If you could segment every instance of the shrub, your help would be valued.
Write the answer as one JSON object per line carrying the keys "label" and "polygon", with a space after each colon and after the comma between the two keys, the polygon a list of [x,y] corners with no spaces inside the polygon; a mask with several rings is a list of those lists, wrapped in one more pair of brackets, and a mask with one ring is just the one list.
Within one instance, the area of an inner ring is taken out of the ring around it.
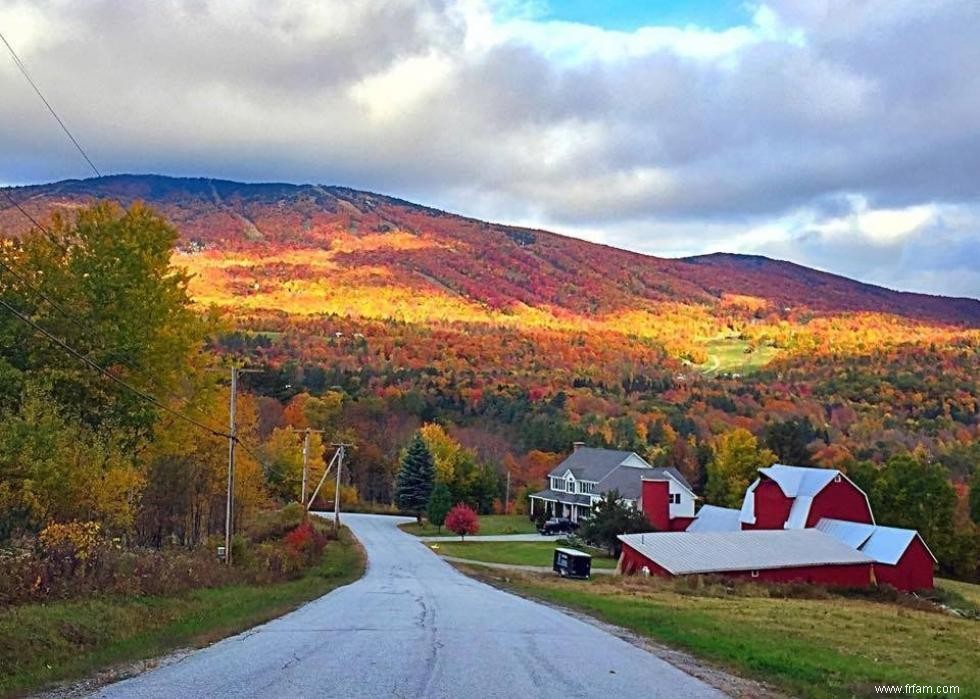
{"label": "shrub", "polygon": [[467,535],[473,535],[479,532],[480,525],[477,513],[467,505],[460,503],[452,508],[446,516],[445,525],[450,531],[460,535],[462,540]]}

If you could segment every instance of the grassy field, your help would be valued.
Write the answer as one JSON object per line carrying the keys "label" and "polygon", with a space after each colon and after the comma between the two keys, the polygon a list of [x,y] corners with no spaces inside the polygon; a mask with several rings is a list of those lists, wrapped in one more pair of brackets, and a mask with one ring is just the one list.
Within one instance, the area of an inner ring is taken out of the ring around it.
{"label": "grassy field", "polygon": [[741,339],[724,337],[710,339],[705,344],[704,348],[708,354],[708,361],[698,367],[703,373],[710,375],[725,373],[734,373],[747,374],[758,370],[764,366],[778,354],[778,350],[766,346],[758,347],[748,353],[749,343]]}
{"label": "grassy field", "polygon": [[[479,535],[499,535],[536,533],[535,524],[524,515],[486,515],[479,518],[480,526]],[[435,527],[424,521],[421,527],[414,522],[400,525],[401,530],[417,536],[434,536],[459,537],[444,528],[440,531]]]}
{"label": "grassy field", "polygon": [[[551,567],[553,562],[553,553],[558,543],[546,542],[507,542],[447,541],[438,543],[438,554],[478,561],[522,565]],[[593,555],[592,568],[616,568],[616,559],[596,554],[590,551]]]}
{"label": "grassy field", "polygon": [[340,541],[329,543],[320,564],[312,568],[301,579],[265,586],[237,586],[200,590],[176,597],[109,598],[24,605],[0,611],[0,696],[17,695],[53,682],[86,677],[105,667],[158,656],[180,647],[198,647],[272,619],[361,576],[365,565],[363,552],[347,531],[343,529]]}
{"label": "grassy field", "polygon": [[[733,591],[713,585],[697,590],[678,582],[624,578],[571,582],[543,575],[508,573],[506,580],[499,572],[470,567],[468,573],[527,596],[569,607],[676,648],[743,676],[767,682],[795,696],[818,698],[875,696],[874,684],[959,685],[959,696],[980,696],[980,622],[892,603],[840,596],[817,599],[771,597],[767,588],[745,584]],[[980,587],[956,583],[961,595],[980,595]]]}

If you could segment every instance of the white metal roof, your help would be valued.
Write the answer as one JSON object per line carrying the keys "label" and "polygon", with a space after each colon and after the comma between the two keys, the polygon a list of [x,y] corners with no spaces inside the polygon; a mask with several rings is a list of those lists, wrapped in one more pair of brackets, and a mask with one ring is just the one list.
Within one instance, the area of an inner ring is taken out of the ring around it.
{"label": "white metal roof", "polygon": [[739,518],[739,510],[708,505],[704,505],[699,510],[696,517],[684,531],[696,533],[737,531],[741,529]]}
{"label": "white metal roof", "polygon": [[591,554],[581,551],[574,549],[558,547],[554,550],[570,555],[580,557],[586,557],[591,558]]}
{"label": "white metal roof", "polygon": [[[775,482],[786,497],[795,499],[783,528],[789,529],[805,529],[814,497],[838,477],[855,484],[838,470],[776,464],[770,467],[759,469],[759,473]],[[740,515],[740,522],[751,524],[756,522],[755,511],[754,492],[761,479],[757,479],[749,487],[744,498]]]}
{"label": "white metal roof", "polygon": [[871,559],[863,553],[816,529],[798,530],[752,530],[732,532],[712,532],[706,533],[676,532],[620,535],[619,540],[675,575],[735,571],[757,570],[822,565],[868,563]]}
{"label": "white metal roof", "polygon": [[929,554],[936,560],[931,551],[915,530],[873,525],[827,518],[823,518],[817,523],[816,528],[861,551],[876,562],[891,565],[898,562],[915,537],[919,537]]}
{"label": "white metal roof", "polygon": [[822,518],[816,523],[816,528],[852,547],[858,549],[867,542],[876,529],[875,525],[828,518]]}
{"label": "white metal roof", "polygon": [[[861,548],[861,551],[877,562],[890,565],[896,564],[914,539],[920,535],[914,530],[877,526],[871,536]],[[926,544],[926,549],[935,562],[935,557]]]}

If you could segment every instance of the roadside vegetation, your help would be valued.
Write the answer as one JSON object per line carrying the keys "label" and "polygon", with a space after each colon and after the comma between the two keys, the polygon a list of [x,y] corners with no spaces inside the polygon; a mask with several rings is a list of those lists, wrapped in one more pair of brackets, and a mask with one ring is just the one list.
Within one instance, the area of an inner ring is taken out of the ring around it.
{"label": "roadside vegetation", "polygon": [[[99,670],[164,654],[178,648],[199,647],[266,622],[361,576],[366,562],[362,550],[346,529],[341,528],[338,539],[326,541],[331,530],[323,523],[313,520],[325,545],[308,565],[272,581],[251,579],[256,569],[236,567],[215,586],[166,591],[160,583],[141,578],[135,583],[152,586],[153,594],[102,593],[76,598],[18,605],[0,609],[0,696],[17,695],[57,682],[84,678]],[[255,547],[240,544],[244,558],[258,559],[267,541]],[[283,556],[290,556],[302,537],[288,536],[282,539]]]}
{"label": "roadside vegetation", "polygon": [[[551,568],[555,548],[564,544],[557,542],[496,542],[474,541],[464,542],[454,541],[438,542],[436,551],[441,555],[484,562],[544,567]],[[592,556],[592,568],[614,569],[618,560],[597,550],[585,550]]]}
{"label": "roadside vegetation", "polygon": [[519,594],[573,609],[690,654],[742,676],[766,682],[794,696],[817,699],[875,696],[874,684],[958,685],[961,696],[980,696],[980,610],[973,601],[980,595],[979,586],[960,583],[937,591],[942,604],[956,608],[962,616],[943,611],[935,603],[895,593],[838,593],[807,586],[780,586],[712,581],[596,577],[591,581],[566,581],[553,576],[495,571],[469,566],[466,573]]}

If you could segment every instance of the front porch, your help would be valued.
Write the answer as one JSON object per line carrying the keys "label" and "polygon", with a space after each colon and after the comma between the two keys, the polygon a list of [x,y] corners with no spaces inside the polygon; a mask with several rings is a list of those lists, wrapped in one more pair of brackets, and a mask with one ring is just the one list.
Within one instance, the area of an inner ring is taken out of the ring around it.
{"label": "front porch", "polygon": [[[544,511],[547,517],[559,517],[568,519],[574,522],[579,522],[591,516],[591,500],[587,503],[556,497],[549,497],[542,493],[530,496],[529,516],[533,519],[539,512]],[[571,496],[577,499],[583,496]]]}

